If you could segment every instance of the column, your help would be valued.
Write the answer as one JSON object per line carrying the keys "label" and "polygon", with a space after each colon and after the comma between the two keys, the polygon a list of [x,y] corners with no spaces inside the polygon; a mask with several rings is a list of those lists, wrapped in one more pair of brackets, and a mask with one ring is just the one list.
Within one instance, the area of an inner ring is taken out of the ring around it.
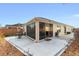
{"label": "column", "polygon": [[57,30],[57,25],[55,24],[53,24],[53,37],[55,37],[55,33]]}
{"label": "column", "polygon": [[36,27],[35,32],[36,30],[35,35],[35,42],[38,43],[39,43],[39,22],[36,22],[35,25],[35,29]]}
{"label": "column", "polygon": [[24,31],[26,34],[27,36],[27,26],[28,25],[24,24]]}

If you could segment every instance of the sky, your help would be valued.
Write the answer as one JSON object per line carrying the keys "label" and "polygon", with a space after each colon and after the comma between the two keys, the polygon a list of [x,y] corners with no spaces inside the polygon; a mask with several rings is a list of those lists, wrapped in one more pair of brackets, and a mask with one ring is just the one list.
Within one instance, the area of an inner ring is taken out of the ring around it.
{"label": "sky", "polygon": [[3,26],[7,24],[12,24],[21,23],[25,23],[32,19],[32,18],[37,17],[42,17],[57,21],[63,23],[76,27],[79,27],[79,4],[75,3],[74,4],[72,3],[70,4],[66,3],[68,4],[64,3],[59,3],[61,4],[53,3],[20,3],[14,4],[16,3],[12,4],[11,3],[7,4],[9,3],[4,4],[0,3],[0,27],[2,25]]}

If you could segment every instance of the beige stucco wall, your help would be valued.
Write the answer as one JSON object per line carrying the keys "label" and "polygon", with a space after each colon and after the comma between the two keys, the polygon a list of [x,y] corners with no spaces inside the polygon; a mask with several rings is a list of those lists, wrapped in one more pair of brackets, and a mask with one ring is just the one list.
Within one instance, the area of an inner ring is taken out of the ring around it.
{"label": "beige stucco wall", "polygon": [[64,36],[65,35],[64,30],[64,25],[66,28],[66,32],[72,32],[73,27],[72,27],[65,25],[57,24],[53,23],[53,36],[55,36],[55,32],[57,31],[57,26],[60,26],[61,31],[59,32],[59,36]]}
{"label": "beige stucco wall", "polygon": [[68,32],[72,32],[72,27],[66,26],[66,31]]}
{"label": "beige stucco wall", "polygon": [[35,35],[36,40],[35,41],[37,44],[39,41],[39,23],[38,20],[35,24],[36,28],[35,26],[36,33],[35,31],[36,34]]}
{"label": "beige stucco wall", "polygon": [[57,32],[57,26],[60,26],[61,31],[59,32],[59,36],[63,36],[64,34],[64,26],[59,24],[55,24],[54,22],[53,27],[53,36],[55,36],[55,32]]}
{"label": "beige stucco wall", "polygon": [[61,33],[60,31],[59,36],[63,36],[64,34],[64,26],[63,25],[59,25],[61,26]]}
{"label": "beige stucco wall", "polygon": [[24,32],[28,31],[27,30],[26,28],[27,28],[25,23],[24,25]]}
{"label": "beige stucco wall", "polygon": [[65,25],[60,23],[54,22],[50,22],[47,20],[48,21],[42,20],[39,19],[39,20],[35,18],[36,19],[33,19],[24,25],[25,31],[26,33],[27,31],[26,26],[34,22],[35,22],[36,27],[37,25],[36,29],[36,33],[35,37],[36,35],[36,40],[34,41],[39,42],[39,22],[49,23],[53,24],[53,36],[55,36],[55,32],[57,32],[57,26],[60,26],[61,32],[60,31],[59,36],[61,36],[65,35],[64,30],[64,26],[66,26],[66,32],[69,31],[67,32],[71,32],[71,30],[73,27]]}
{"label": "beige stucco wall", "polygon": [[54,23],[53,26],[53,36],[55,36],[55,32],[57,31],[57,24]]}

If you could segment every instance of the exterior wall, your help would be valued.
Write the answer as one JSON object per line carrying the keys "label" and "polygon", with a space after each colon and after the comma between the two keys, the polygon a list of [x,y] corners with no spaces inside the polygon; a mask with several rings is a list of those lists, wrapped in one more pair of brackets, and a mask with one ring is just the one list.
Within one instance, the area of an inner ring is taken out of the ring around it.
{"label": "exterior wall", "polygon": [[53,24],[53,36],[55,36],[55,32],[57,32],[57,24]]}
{"label": "exterior wall", "polygon": [[68,32],[72,32],[72,28],[68,26],[66,26],[66,31]]}
{"label": "exterior wall", "polygon": [[60,26],[60,29],[59,36],[63,36],[64,34],[64,26],[62,25],[57,24],[53,24],[53,36],[55,36],[55,32],[57,32],[57,26]]}
{"label": "exterior wall", "polygon": [[27,27],[26,26],[28,25],[24,24],[24,31],[26,34],[27,36]]}
{"label": "exterior wall", "polygon": [[65,25],[65,24],[55,22],[51,21],[50,22],[47,18],[46,21],[44,18],[44,20],[37,18],[35,18],[33,19],[27,23],[25,24],[24,29],[25,27],[25,32],[27,32],[27,27],[26,26],[34,22],[35,22],[35,31],[36,29],[35,34],[35,41],[38,42],[39,42],[39,22],[50,23],[48,24],[53,24],[53,36],[55,36],[55,34],[57,31],[57,26],[60,26],[60,29],[59,36],[61,36],[65,35],[65,30],[64,25],[66,28],[66,32],[72,32],[73,27]]}
{"label": "exterior wall", "polygon": [[[67,34],[63,31],[65,30],[64,26],[64,25],[57,24],[53,24],[53,36],[55,36],[55,32],[57,32],[57,26],[60,26],[61,31],[59,32],[59,36],[63,36]],[[73,27],[67,26],[65,26],[66,28],[66,32],[72,32]]]}
{"label": "exterior wall", "polygon": [[59,25],[61,26],[61,31],[59,35],[60,36],[61,36],[65,35],[64,30],[64,26],[63,25]]}

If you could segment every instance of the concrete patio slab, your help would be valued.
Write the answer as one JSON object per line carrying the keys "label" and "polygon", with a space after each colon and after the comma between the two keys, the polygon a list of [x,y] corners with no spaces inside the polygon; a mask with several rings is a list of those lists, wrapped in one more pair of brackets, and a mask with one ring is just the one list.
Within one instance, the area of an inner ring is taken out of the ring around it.
{"label": "concrete patio slab", "polygon": [[66,40],[62,39],[62,40],[58,38],[51,37],[52,40],[48,41],[42,40],[40,43],[36,43],[30,39],[28,39],[28,38],[23,36],[21,39],[19,39],[16,37],[7,37],[6,40],[18,49],[26,55],[30,54],[34,56],[54,56],[55,55],[67,45],[68,43]]}

